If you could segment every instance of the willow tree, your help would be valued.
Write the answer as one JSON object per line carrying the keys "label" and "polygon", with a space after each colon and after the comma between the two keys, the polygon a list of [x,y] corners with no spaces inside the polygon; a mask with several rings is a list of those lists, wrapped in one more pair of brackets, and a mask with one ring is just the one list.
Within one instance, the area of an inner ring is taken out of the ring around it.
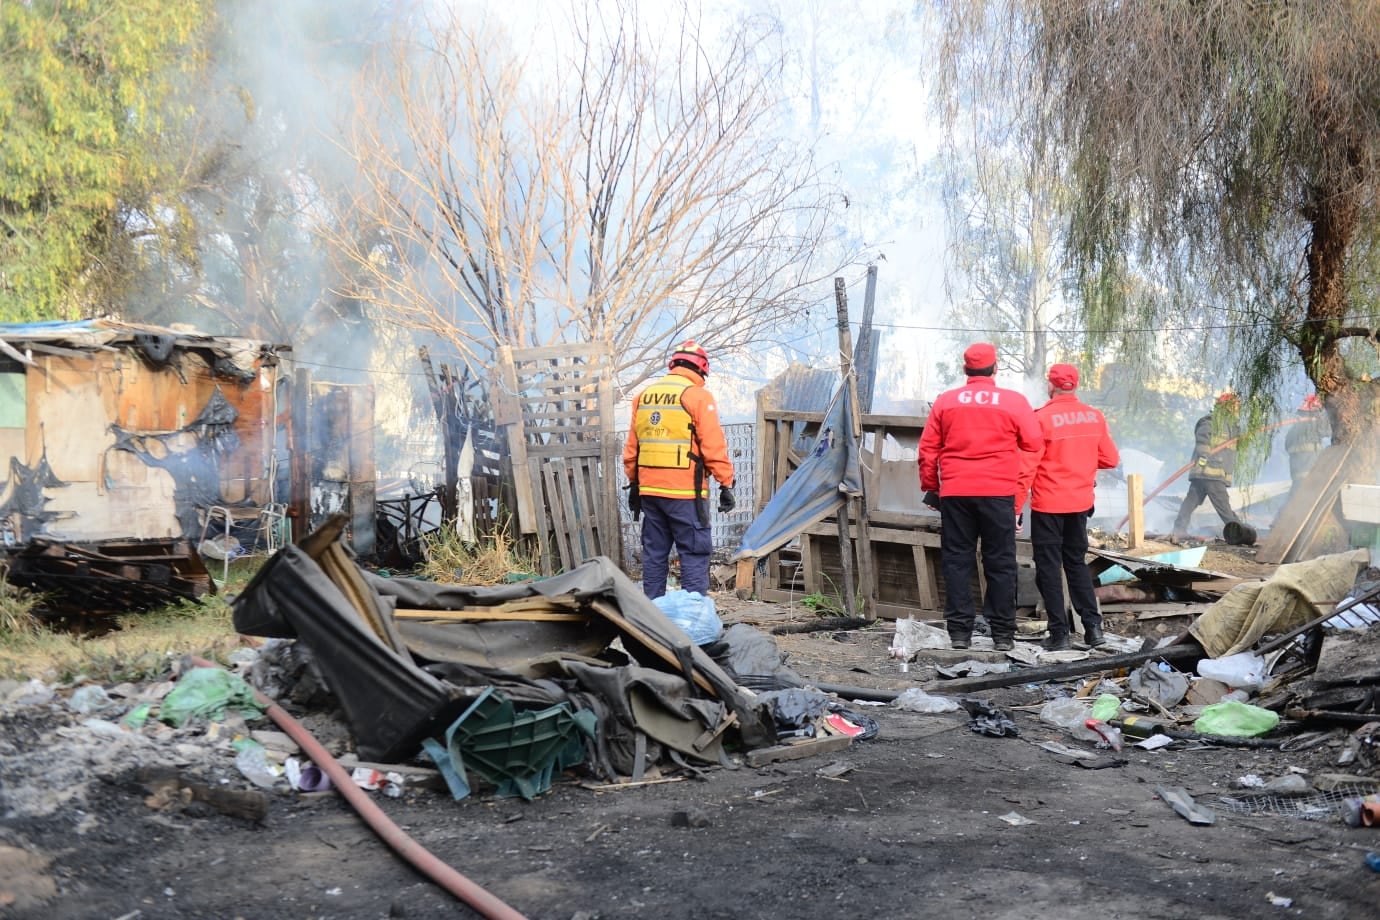
{"label": "willow tree", "polygon": [[692,334],[711,350],[732,350],[756,341],[818,299],[816,283],[838,267],[813,265],[841,199],[824,186],[804,146],[783,136],[779,59],[769,24],[751,20],[732,23],[723,35],[704,27],[688,9],[644,23],[633,4],[602,21],[596,4],[573,4],[569,22],[557,13],[529,38],[516,39],[495,24],[451,9],[436,13],[424,35],[409,34],[358,81],[359,109],[345,144],[363,181],[330,240],[344,259],[349,295],[368,300],[395,323],[441,337],[476,370],[488,364],[497,345],[534,346],[590,341],[610,344],[627,384],[657,367],[675,341]]}
{"label": "willow tree", "polygon": [[[1351,441],[1380,415],[1380,383],[1376,383],[1376,293],[1380,203],[1380,3],[1375,0],[1165,0],[1149,4],[1104,0],[975,0],[950,4],[952,37],[993,54],[1033,54],[1042,135],[1059,145],[1073,183],[1069,252],[1081,283],[1086,322],[1095,332],[1145,324],[1181,325],[1187,309],[1206,306],[1205,337],[1227,338],[1241,362],[1236,374],[1259,409],[1287,364],[1300,364],[1332,411],[1336,439]],[[1159,276],[1154,295],[1140,302],[1126,294],[1131,274]]]}
{"label": "willow tree", "polygon": [[138,269],[140,247],[151,240],[176,247],[182,234],[176,192],[179,182],[163,141],[167,129],[183,114],[167,103],[180,76],[200,65],[199,42],[210,20],[211,0],[32,0],[0,4],[0,319],[13,320],[80,316],[113,308]]}

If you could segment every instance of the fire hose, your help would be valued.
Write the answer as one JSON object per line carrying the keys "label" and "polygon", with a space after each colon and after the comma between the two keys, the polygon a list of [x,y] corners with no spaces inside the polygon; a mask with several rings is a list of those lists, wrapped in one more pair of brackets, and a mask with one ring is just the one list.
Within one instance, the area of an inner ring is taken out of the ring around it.
{"label": "fire hose", "polygon": [[[428,878],[485,917],[491,920],[525,920],[524,915],[441,860],[403,831],[365,792],[354,783],[350,775],[305,727],[267,696],[255,689],[255,697],[267,707],[267,714],[312,760],[331,780],[335,787],[366,823],[386,844]],[[200,667],[219,667],[214,662],[193,656],[192,662]]]}
{"label": "fire hose", "polygon": [[[1196,460],[1190,460],[1167,478],[1143,498],[1143,503],[1147,503],[1156,497],[1166,488],[1195,465]],[[1242,436],[1237,436],[1211,448],[1202,456],[1206,457],[1236,445]],[[1263,426],[1258,433],[1269,431],[1301,422],[1304,419],[1292,418]],[[1129,513],[1117,523],[1114,532],[1120,532],[1129,520]]]}

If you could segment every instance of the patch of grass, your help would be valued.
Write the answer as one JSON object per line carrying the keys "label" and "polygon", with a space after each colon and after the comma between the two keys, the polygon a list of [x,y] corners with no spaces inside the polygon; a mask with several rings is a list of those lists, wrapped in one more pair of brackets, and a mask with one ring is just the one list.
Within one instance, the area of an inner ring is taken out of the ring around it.
{"label": "patch of grass", "polygon": [[511,576],[536,577],[539,571],[534,561],[521,552],[516,543],[503,530],[481,537],[477,543],[463,543],[451,527],[443,527],[421,537],[424,561],[419,568],[419,576],[443,583],[461,583],[469,585],[495,585],[508,582]]}
{"label": "patch of grass", "polygon": [[40,598],[27,590],[11,584],[4,578],[0,576],[0,646],[22,638],[37,635],[42,629],[40,622],[34,615],[33,611]]}
{"label": "patch of grass", "polygon": [[835,597],[826,595],[817,591],[801,598],[800,603],[819,616],[839,616],[843,611],[839,602]]}
{"label": "patch of grass", "polygon": [[141,613],[132,613],[115,617],[110,631],[97,635],[58,632],[41,625],[31,632],[6,634],[0,644],[0,678],[19,679],[37,678],[49,682],[67,682],[80,675],[105,683],[154,678],[167,673],[173,660],[187,653],[218,661],[242,643],[232,625],[231,607],[221,594]]}

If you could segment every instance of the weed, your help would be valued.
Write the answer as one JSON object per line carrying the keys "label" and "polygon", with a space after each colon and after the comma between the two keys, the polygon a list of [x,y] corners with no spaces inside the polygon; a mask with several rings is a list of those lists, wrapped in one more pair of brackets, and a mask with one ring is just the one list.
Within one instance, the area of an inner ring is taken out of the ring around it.
{"label": "weed", "polygon": [[801,603],[819,616],[835,616],[841,614],[842,610],[836,598],[817,591],[801,598]]}
{"label": "weed", "polygon": [[41,597],[22,588],[11,584],[4,578],[0,576],[0,643],[8,643],[18,638],[35,636],[43,628],[32,611]]}
{"label": "weed", "polygon": [[510,581],[513,575],[532,577],[537,574],[537,566],[520,549],[504,529],[483,537],[476,543],[464,543],[451,527],[443,527],[422,536],[422,546],[425,559],[419,571],[420,576],[442,583],[462,583],[472,585],[494,585]]}

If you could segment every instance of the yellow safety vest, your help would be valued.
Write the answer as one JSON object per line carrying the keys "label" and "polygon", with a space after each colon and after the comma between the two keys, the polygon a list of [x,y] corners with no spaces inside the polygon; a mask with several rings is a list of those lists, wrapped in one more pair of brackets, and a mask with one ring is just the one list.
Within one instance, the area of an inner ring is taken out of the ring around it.
{"label": "yellow safety vest", "polygon": [[[692,464],[691,456],[693,445],[692,418],[680,401],[685,389],[693,383],[680,375],[669,375],[641,391],[635,414],[634,425],[638,440],[638,467],[666,469],[689,469]],[[693,497],[693,487],[686,491]]]}

